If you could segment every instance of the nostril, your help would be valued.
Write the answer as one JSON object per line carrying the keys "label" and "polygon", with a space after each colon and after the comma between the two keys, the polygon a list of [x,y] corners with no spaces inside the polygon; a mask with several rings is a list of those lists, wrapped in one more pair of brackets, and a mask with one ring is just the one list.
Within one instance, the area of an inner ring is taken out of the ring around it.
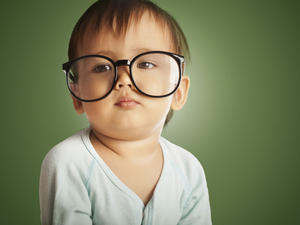
{"label": "nostril", "polygon": [[[125,85],[123,83],[119,83],[117,86],[120,88],[124,87]],[[132,88],[132,84],[128,83],[127,86],[131,88]]]}

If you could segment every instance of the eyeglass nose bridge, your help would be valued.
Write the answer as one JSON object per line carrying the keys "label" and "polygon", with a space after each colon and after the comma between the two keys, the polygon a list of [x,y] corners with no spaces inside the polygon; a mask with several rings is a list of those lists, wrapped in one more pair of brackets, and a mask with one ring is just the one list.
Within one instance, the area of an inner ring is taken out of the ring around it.
{"label": "eyeglass nose bridge", "polygon": [[118,79],[118,67],[121,66],[128,66],[129,68],[129,77],[133,85],[136,86],[133,80],[133,78],[131,72],[130,65],[131,67],[131,61],[126,59],[121,59],[123,60],[119,60],[115,62],[114,61],[116,71],[115,76],[115,82],[114,86],[115,85]]}
{"label": "eyeglass nose bridge", "polygon": [[115,62],[115,66],[117,67],[122,66],[130,66],[131,63],[130,60],[122,59],[124,60],[119,60]]}

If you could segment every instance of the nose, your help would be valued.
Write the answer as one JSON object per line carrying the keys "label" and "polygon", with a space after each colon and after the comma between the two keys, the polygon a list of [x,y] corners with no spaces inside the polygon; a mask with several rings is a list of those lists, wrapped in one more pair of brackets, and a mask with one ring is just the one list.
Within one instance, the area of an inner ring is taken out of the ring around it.
{"label": "nose", "polygon": [[131,62],[126,62],[122,60],[118,61],[120,62],[122,62],[117,65],[117,80],[115,86],[116,89],[119,89],[125,87],[133,88],[133,85],[130,76],[129,63]]}

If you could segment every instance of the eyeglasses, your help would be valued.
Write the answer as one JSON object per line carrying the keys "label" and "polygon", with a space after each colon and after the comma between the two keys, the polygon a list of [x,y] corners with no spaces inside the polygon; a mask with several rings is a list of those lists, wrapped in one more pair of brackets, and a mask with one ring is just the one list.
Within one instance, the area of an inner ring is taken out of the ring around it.
{"label": "eyeglasses", "polygon": [[114,87],[118,79],[118,66],[129,66],[130,75],[130,79],[132,83],[139,92],[147,96],[157,98],[169,96],[175,92],[179,86],[181,79],[184,62],[184,56],[164,51],[148,51],[140,54],[134,57],[131,61],[126,59],[122,60],[114,61],[109,57],[101,55],[87,55],[76,58],[67,62],[62,65],[66,76],[67,85],[69,90],[74,97],[81,101],[90,102],[101,100],[110,94]]}

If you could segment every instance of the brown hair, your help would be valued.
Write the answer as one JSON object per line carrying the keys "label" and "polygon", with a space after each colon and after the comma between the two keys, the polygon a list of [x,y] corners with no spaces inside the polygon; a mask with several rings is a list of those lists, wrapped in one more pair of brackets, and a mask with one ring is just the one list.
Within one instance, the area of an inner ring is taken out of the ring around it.
{"label": "brown hair", "polygon": [[[187,42],[184,34],[177,22],[172,16],[152,2],[148,0],[98,0],[88,8],[75,25],[70,39],[68,53],[69,60],[79,57],[78,52],[78,48],[83,42],[87,34],[95,33],[96,34],[101,31],[101,27],[107,28],[119,35],[123,35],[125,34],[130,23],[139,21],[144,13],[147,12],[151,14],[156,20],[169,29],[170,34],[172,40],[175,53],[183,55],[188,61],[190,58],[190,54]],[[170,110],[166,119],[165,126],[171,118],[174,110]]]}

